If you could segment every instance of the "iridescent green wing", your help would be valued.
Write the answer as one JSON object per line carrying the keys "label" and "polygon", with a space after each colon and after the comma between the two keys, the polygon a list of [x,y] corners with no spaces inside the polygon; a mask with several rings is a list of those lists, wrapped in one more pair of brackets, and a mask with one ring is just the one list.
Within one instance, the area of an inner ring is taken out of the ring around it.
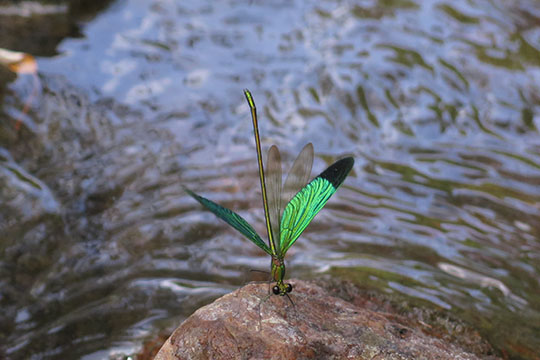
{"label": "iridescent green wing", "polygon": [[270,249],[251,226],[240,216],[232,211],[217,204],[205,198],[200,196],[188,189],[184,187],[184,190],[207,209],[226,222],[254,243],[269,255],[273,255]]}
{"label": "iridescent green wing", "polygon": [[[272,236],[273,239],[280,239],[280,227],[281,205],[282,179],[281,159],[279,149],[274,145],[269,149],[266,167],[266,174],[268,198],[268,207],[271,226]],[[276,250],[279,254],[279,242],[276,240]]]}
{"label": "iridescent green wing", "polygon": [[[304,147],[294,162],[288,174],[284,184],[281,199],[281,204],[283,205],[288,204],[291,199],[307,184],[310,177],[313,163],[314,154],[313,145],[309,143],[304,146]],[[280,217],[281,215],[281,211],[284,209],[280,209]]]}
{"label": "iridescent green wing", "polygon": [[280,254],[283,258],[287,251],[302,233],[315,216],[324,206],[329,199],[336,191],[349,173],[354,163],[354,159],[351,156],[337,161],[325,170],[308,184],[292,198],[285,209],[281,221]]}

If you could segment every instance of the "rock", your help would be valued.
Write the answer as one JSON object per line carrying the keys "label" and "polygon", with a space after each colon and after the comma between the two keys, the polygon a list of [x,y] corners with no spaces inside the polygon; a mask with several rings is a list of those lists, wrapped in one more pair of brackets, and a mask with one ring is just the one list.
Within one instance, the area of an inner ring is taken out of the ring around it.
{"label": "rock", "polygon": [[[446,342],[421,330],[422,326],[413,327],[411,320],[392,314],[368,310],[336,297],[313,283],[292,279],[293,291],[290,295],[294,305],[287,298],[273,295],[269,297],[269,284],[249,284],[198,310],[178,327],[164,344],[156,356],[155,360],[184,359],[396,359],[480,359],[477,355],[467,352],[455,344]],[[482,358],[498,359],[494,355]]]}

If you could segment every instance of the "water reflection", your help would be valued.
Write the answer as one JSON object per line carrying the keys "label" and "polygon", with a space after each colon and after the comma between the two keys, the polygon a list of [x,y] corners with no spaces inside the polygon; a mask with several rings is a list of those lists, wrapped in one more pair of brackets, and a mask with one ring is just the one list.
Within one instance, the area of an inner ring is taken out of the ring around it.
{"label": "water reflection", "polygon": [[[349,179],[287,255],[290,276],[309,277],[329,269],[342,269],[384,288],[428,300],[483,328],[487,337],[514,358],[534,358],[539,322],[540,155],[537,27],[539,10],[537,3],[413,1],[382,1],[356,4],[339,1],[305,3],[211,2],[125,1],[116,3],[86,25],[84,39],[66,39],[57,50],[63,55],[40,59],[42,93],[20,134],[14,135],[8,120],[0,123],[0,226],[2,233],[0,267],[2,352],[9,358],[80,358],[96,358],[133,351],[148,335],[176,324],[200,306],[244,283],[249,269],[268,269],[268,259],[254,246],[238,236],[188,198],[179,185],[184,184],[227,207],[238,210],[260,233],[264,233],[249,115],[241,90],[250,87],[260,108],[263,145],[279,144],[284,160],[290,162],[306,142],[314,142],[316,156],[314,175],[338,157],[354,155],[357,161]],[[9,120],[28,84],[22,79],[12,85],[4,101],[2,118]]]}

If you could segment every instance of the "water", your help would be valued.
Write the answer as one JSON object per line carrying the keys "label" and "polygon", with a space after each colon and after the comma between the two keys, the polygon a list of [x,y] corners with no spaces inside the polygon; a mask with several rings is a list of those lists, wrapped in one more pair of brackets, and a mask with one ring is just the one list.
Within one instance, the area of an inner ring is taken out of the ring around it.
{"label": "water", "polygon": [[264,231],[251,124],[241,89],[250,88],[259,108],[264,148],[277,143],[288,166],[307,141],[315,146],[314,175],[340,156],[353,155],[357,162],[348,180],[286,256],[289,277],[313,278],[328,270],[343,270],[376,283],[382,289],[424,299],[451,311],[477,326],[488,339],[511,358],[533,359],[537,355],[540,318],[540,116],[540,5],[534,1],[411,1],[407,0],[298,2],[222,1],[173,2],[124,0],[111,3],[81,25],[82,37],[66,37],[55,49],[57,56],[38,58],[41,88],[19,135],[12,128],[33,83],[23,76],[11,84],[4,97],[0,131],[0,220],[1,350],[7,358],[104,358],[132,353],[145,341],[164,329],[172,329],[199,307],[249,281],[249,269],[268,269],[269,259],[261,251],[205,211],[182,191],[182,184],[242,214],[262,235]]}

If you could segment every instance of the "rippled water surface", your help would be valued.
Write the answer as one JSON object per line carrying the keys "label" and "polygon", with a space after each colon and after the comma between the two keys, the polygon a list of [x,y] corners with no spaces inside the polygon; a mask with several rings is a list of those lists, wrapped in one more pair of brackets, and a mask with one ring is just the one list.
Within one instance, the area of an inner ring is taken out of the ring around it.
{"label": "rippled water surface", "polygon": [[[377,280],[384,289],[424,299],[458,314],[476,326],[503,353],[514,359],[534,359],[540,346],[540,9],[539,1],[423,1],[401,0],[357,1],[115,1],[79,25],[82,36],[64,38],[55,49],[56,56],[38,57],[39,83],[29,114],[20,113],[34,83],[22,75],[5,90],[0,121],[0,330],[0,358],[75,358],[96,359],[134,352],[145,340],[172,329],[199,307],[249,281],[249,269],[267,269],[269,260],[265,254],[203,209],[182,191],[182,184],[242,214],[262,235],[264,231],[251,122],[241,89],[250,88],[258,105],[264,149],[277,143],[288,166],[307,141],[315,146],[314,176],[338,157],[353,155],[357,161],[349,178],[287,255],[288,276],[311,279],[330,269],[346,269]],[[15,119],[24,121],[20,132],[12,130]]]}

